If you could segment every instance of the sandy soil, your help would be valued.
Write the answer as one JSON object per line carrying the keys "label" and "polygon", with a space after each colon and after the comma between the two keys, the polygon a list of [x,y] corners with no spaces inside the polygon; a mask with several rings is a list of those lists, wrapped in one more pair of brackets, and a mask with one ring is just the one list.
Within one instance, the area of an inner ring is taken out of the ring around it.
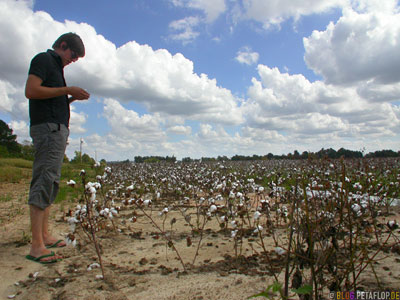
{"label": "sandy soil", "polygon": [[[25,256],[29,251],[30,233],[28,207],[26,203],[29,182],[17,184],[0,184],[0,195],[7,195],[11,200],[0,202],[0,266],[1,272],[0,299],[61,299],[66,300],[79,299],[96,300],[111,299],[115,300],[124,299],[200,299],[246,299],[250,296],[265,290],[275,279],[269,275],[267,263],[256,255],[262,249],[251,239],[242,246],[242,253],[247,259],[240,258],[236,259],[232,239],[229,233],[222,233],[213,222],[206,226],[207,234],[204,238],[194,266],[190,265],[196,253],[198,238],[193,238],[192,246],[187,246],[186,236],[190,229],[183,221],[182,215],[175,213],[177,221],[173,228],[172,237],[187,268],[187,272],[183,272],[183,267],[175,252],[167,246],[156,228],[150,224],[148,219],[139,213],[135,223],[129,221],[133,210],[121,210],[119,218],[115,219],[117,231],[110,226],[96,235],[101,242],[103,253],[102,257],[105,269],[105,280],[95,278],[102,273],[99,267],[88,271],[88,266],[98,261],[93,245],[86,243],[84,234],[76,235],[79,245],[75,248],[71,246],[55,249],[65,258],[60,262],[50,265],[43,265],[26,260]],[[376,271],[386,288],[400,289],[400,254],[389,252],[376,264]],[[66,213],[77,204],[52,206],[51,224],[53,234],[64,238],[69,231]],[[367,272],[363,277],[364,284],[373,290],[378,290],[372,272]],[[275,265],[278,269],[281,259],[273,250],[273,242],[266,241]],[[162,219],[153,211],[154,220],[162,227]],[[400,221],[399,214],[390,217]],[[165,226],[169,228],[169,221],[173,216],[169,215],[168,221]],[[282,282],[283,273],[279,277]]]}

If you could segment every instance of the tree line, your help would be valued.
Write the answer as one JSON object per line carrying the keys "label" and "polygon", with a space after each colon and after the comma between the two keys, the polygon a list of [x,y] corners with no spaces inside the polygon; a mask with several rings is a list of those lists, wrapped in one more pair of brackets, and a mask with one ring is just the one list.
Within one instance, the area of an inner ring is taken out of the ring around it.
{"label": "tree line", "polygon": [[[33,160],[34,158],[35,150],[33,144],[29,141],[25,141],[21,144],[17,142],[17,135],[13,134],[13,130],[2,120],[0,120],[0,158],[22,158],[28,160]],[[87,154],[75,151],[75,157],[70,160],[68,158],[65,154],[64,157],[64,162],[76,163],[80,163],[93,165],[96,163],[94,159]],[[106,162],[103,159],[101,162],[102,163]]]}
{"label": "tree line", "polygon": [[[200,159],[193,159],[189,157],[184,157],[181,162],[204,161],[249,161],[275,159],[298,159],[327,158],[334,159],[343,157],[346,158],[360,158],[364,157],[369,158],[400,157],[400,151],[386,150],[380,150],[363,155],[363,151],[354,151],[342,148],[337,151],[331,148],[327,149],[323,148],[317,152],[311,152],[305,151],[300,154],[297,150],[286,155],[275,155],[271,153],[264,155],[255,155],[250,156],[240,155],[235,155],[230,158],[226,156],[210,157],[203,157]],[[0,157],[12,157],[23,158],[29,160],[33,160],[34,156],[34,147],[30,141],[25,141],[21,144],[17,142],[17,137],[5,122],[0,119]],[[137,163],[176,162],[177,160],[175,156],[134,156],[134,162]],[[69,162],[74,163],[83,163],[94,164],[95,160],[85,153],[83,154],[78,151],[75,151],[75,157]],[[68,163],[69,159],[65,156],[64,161]]]}

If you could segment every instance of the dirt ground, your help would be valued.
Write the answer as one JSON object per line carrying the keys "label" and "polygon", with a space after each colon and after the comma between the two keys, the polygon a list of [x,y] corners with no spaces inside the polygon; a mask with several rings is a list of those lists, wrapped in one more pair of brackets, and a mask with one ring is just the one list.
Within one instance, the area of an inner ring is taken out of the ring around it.
{"label": "dirt ground", "polygon": [[[98,233],[103,251],[103,262],[105,269],[105,280],[99,279],[102,270],[93,266],[98,260],[92,244],[84,243],[85,237],[77,235],[78,245],[55,249],[65,259],[53,265],[42,265],[28,260],[24,257],[29,251],[30,234],[29,211],[26,202],[29,186],[28,181],[17,184],[0,184],[0,195],[8,201],[0,201],[0,266],[1,272],[0,299],[61,299],[65,300],[85,299],[89,300],[156,299],[218,299],[241,300],[265,290],[275,279],[268,274],[267,262],[260,261],[255,255],[261,249],[255,244],[249,243],[243,244],[242,253],[246,258],[235,259],[235,254],[230,234],[216,233],[218,229],[213,225],[207,226],[208,233],[204,239],[194,266],[190,266],[196,252],[197,245],[194,241],[190,247],[180,234],[190,231],[182,220],[182,216],[176,215],[177,221],[172,237],[188,270],[183,273],[183,267],[175,252],[167,246],[155,227],[151,225],[145,217],[138,215],[135,223],[129,221],[132,211],[120,210],[120,217],[115,220],[117,231],[111,227]],[[400,289],[400,254],[389,252],[375,265],[377,274],[386,288]],[[69,231],[66,212],[77,204],[57,204],[52,207],[50,222],[53,234],[63,239]],[[366,272],[362,282],[372,290],[378,290],[372,272]],[[273,243],[266,241],[267,247],[273,252]],[[279,265],[280,256],[276,255],[274,261]],[[389,217],[400,221],[399,214]],[[160,218],[157,213],[153,212],[160,225]],[[279,280],[283,281],[282,271]]]}

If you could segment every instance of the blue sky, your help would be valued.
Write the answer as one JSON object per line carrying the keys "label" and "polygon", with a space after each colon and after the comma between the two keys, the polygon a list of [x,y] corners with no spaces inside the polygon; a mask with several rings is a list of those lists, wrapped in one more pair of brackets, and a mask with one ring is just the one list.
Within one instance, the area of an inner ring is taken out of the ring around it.
{"label": "blue sky", "polygon": [[65,69],[66,84],[81,86],[91,93],[90,100],[72,104],[71,132],[67,154],[71,158],[79,147],[79,139],[84,138],[83,152],[108,160],[132,159],[137,155],[172,155],[192,158],[241,155],[286,154],[295,151],[315,151],[326,148],[374,151],[384,149],[400,150],[400,129],[400,25],[399,2],[394,0],[310,0],[306,1],[282,0],[185,0],[90,1],[74,0],[66,2],[43,0],[30,1],[0,0],[0,94],[4,100],[0,104],[0,118],[6,121],[18,136],[19,141],[29,140],[29,116],[23,91],[30,60],[36,53],[47,50],[60,34],[71,31],[80,35],[85,43],[87,56]]}

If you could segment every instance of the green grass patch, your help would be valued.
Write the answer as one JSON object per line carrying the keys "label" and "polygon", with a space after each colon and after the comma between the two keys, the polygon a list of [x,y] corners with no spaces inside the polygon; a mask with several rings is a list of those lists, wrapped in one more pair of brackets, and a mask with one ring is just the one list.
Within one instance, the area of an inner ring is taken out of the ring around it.
{"label": "green grass patch", "polygon": [[9,166],[19,168],[24,168],[31,169],[33,164],[33,161],[31,161],[19,158],[0,158],[0,168],[6,167]]}
{"label": "green grass patch", "polygon": [[0,167],[0,182],[13,183],[18,183],[22,180],[27,180],[31,178],[31,169],[25,169],[12,166],[7,166],[5,167]]}
{"label": "green grass patch", "polygon": [[[55,203],[60,203],[66,201],[72,201],[80,198],[83,192],[82,179],[80,175],[81,170],[85,170],[86,174],[86,181],[95,181],[98,174],[100,174],[100,170],[93,168],[89,165],[86,164],[64,163],[62,167],[61,174],[60,185],[58,194],[55,200]],[[68,186],[67,183],[70,180],[74,180],[76,183],[75,187]]]}
{"label": "green grass patch", "polygon": [[[60,203],[64,201],[72,201],[80,197],[83,191],[82,182],[80,175],[81,170],[85,170],[87,181],[95,181],[98,174],[102,175],[104,168],[94,168],[87,164],[78,164],[64,163],[62,166],[59,190],[55,203]],[[24,180],[30,180],[32,175],[32,170],[33,162],[31,161],[18,158],[0,158],[0,183],[18,183]],[[7,195],[0,195],[0,202],[5,202],[11,200],[11,196]],[[72,179],[77,183],[75,187],[68,186],[67,182]]]}
{"label": "green grass patch", "polygon": [[31,179],[31,171],[33,163],[32,161],[16,158],[0,158],[0,182],[13,183],[17,183],[22,180]]}
{"label": "green grass patch", "polygon": [[9,194],[5,194],[7,195],[0,195],[0,202],[8,202],[12,200],[12,196]]}

